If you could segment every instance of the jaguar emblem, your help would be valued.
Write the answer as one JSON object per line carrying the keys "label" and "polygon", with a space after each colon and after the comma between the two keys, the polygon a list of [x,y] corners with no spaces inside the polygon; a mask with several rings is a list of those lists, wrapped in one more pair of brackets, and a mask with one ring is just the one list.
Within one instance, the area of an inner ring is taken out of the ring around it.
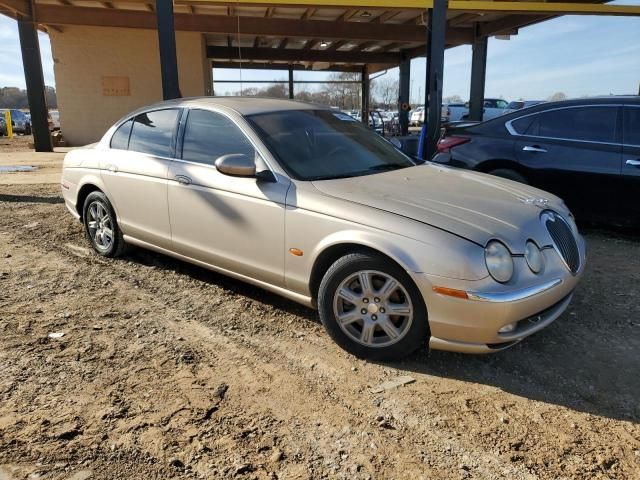
{"label": "jaguar emblem", "polygon": [[525,198],[521,198],[522,202],[529,205],[533,205],[543,209],[547,207],[549,202],[548,199],[540,197],[529,197]]}

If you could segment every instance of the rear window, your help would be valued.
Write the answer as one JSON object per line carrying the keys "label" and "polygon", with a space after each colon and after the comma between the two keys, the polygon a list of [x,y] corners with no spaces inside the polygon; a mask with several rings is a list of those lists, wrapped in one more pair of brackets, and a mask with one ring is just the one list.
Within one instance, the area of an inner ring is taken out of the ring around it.
{"label": "rear window", "polygon": [[514,130],[519,134],[523,135],[527,133],[532,123],[537,116],[532,115],[528,116],[522,117],[512,121],[511,124]]}
{"label": "rear window", "polygon": [[517,110],[523,108],[525,104],[523,101],[514,101],[510,102],[507,108],[510,109]]}
{"label": "rear window", "polygon": [[143,113],[135,117],[129,142],[129,150],[131,150],[152,155],[166,157],[172,157],[172,151],[171,146],[177,121],[178,109],[167,109]]}
{"label": "rear window", "polygon": [[118,127],[118,128],[111,138],[110,148],[115,149],[126,150],[128,149],[129,139],[131,128],[133,123],[133,119],[129,119]]}

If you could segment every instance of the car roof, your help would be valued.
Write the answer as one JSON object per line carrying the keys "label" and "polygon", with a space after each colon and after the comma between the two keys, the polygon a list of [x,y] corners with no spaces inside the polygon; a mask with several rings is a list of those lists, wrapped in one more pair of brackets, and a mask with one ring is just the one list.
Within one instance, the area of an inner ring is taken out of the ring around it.
{"label": "car roof", "polygon": [[305,102],[283,99],[252,97],[191,97],[161,102],[139,109],[138,112],[146,111],[160,108],[175,107],[203,108],[214,107],[221,107],[233,110],[244,116],[272,112],[288,110],[326,110],[330,109],[327,107]]}

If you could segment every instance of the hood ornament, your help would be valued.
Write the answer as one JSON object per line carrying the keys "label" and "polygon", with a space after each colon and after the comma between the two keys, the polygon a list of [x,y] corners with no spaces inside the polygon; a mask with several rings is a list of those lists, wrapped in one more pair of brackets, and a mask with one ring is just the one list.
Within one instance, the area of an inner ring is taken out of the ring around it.
{"label": "hood ornament", "polygon": [[524,198],[519,199],[524,203],[528,205],[533,205],[537,207],[542,209],[547,208],[549,201],[548,199],[540,197],[528,197]]}

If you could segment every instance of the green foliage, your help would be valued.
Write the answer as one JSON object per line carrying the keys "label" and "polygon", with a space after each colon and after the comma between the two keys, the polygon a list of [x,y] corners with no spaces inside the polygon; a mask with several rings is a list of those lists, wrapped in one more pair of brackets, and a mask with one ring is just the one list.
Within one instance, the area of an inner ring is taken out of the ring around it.
{"label": "green foliage", "polygon": [[[26,90],[15,87],[2,87],[0,90],[0,108],[28,109],[29,108]],[[45,86],[45,93],[46,103],[48,107],[53,109],[57,108],[57,101],[55,87]]]}

